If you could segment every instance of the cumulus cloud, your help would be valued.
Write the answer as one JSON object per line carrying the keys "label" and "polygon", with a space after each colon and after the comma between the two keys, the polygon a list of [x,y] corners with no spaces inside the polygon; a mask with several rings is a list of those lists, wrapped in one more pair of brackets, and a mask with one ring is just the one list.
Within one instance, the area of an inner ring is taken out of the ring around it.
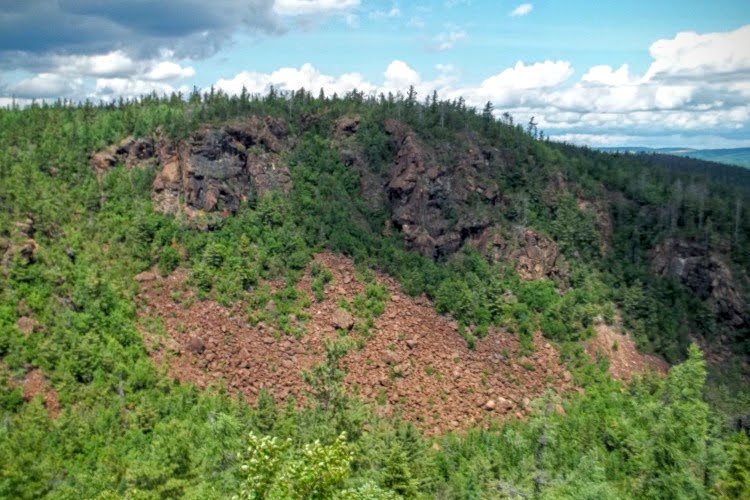
{"label": "cumulus cloud", "polygon": [[243,88],[251,94],[262,94],[267,93],[271,86],[279,90],[288,91],[293,91],[303,88],[316,92],[323,87],[328,94],[335,93],[343,94],[353,89],[357,89],[364,92],[374,91],[374,86],[368,82],[358,73],[347,73],[336,77],[323,74],[310,64],[305,64],[298,68],[282,68],[270,73],[261,73],[245,71],[230,79],[221,79],[215,84],[216,88],[233,95],[240,94]]}
{"label": "cumulus cloud", "polygon": [[192,67],[183,67],[175,62],[167,61],[163,61],[156,64],[144,75],[146,79],[154,81],[174,80],[190,78],[196,73]]}
{"label": "cumulus cloud", "polygon": [[120,51],[113,51],[107,54],[95,55],[71,55],[54,57],[54,67],[9,86],[5,85],[5,91],[16,97],[27,98],[39,98],[108,99],[114,97],[134,97],[153,92],[160,94],[167,94],[182,89],[172,85],[177,81],[186,79],[195,75],[195,70],[191,67],[184,67],[178,63],[167,59],[171,54],[164,52],[164,58],[137,61]]}
{"label": "cumulus cloud", "polygon": [[629,73],[629,68],[627,64],[623,64],[618,70],[613,70],[610,66],[604,65],[599,65],[592,67],[581,77],[581,81],[592,85],[611,86],[627,85],[631,83],[631,77]]}
{"label": "cumulus cloud", "polygon": [[409,86],[418,84],[421,80],[420,76],[416,71],[403,61],[395,60],[389,64],[384,74],[385,80],[384,86],[390,89],[406,90]]}
{"label": "cumulus cloud", "polygon": [[102,99],[112,99],[121,97],[128,98],[134,98],[155,92],[158,96],[178,91],[184,94],[188,91],[187,87],[176,88],[168,83],[128,78],[101,78],[96,80],[95,86],[95,90],[91,97]]}
{"label": "cumulus cloud", "polygon": [[508,89],[524,89],[545,88],[559,85],[567,80],[573,73],[573,69],[570,63],[566,61],[547,61],[526,66],[523,61],[518,61],[514,67],[506,69],[482,82],[481,87],[491,93]]}
{"label": "cumulus cloud", "polygon": [[133,59],[120,50],[116,50],[106,54],[94,55],[60,56],[52,57],[57,70],[70,74],[77,74],[90,76],[109,77],[117,77],[129,74],[136,70],[137,64]]}
{"label": "cumulus cloud", "polygon": [[[277,88],[292,90],[302,86],[312,90],[322,87],[328,92],[344,93],[355,88],[369,94],[405,92],[412,85],[422,98],[436,89],[442,98],[464,97],[468,104],[480,108],[488,101],[493,102],[497,116],[507,111],[515,117],[517,123],[525,123],[532,116],[548,135],[571,142],[585,142],[593,145],[642,144],[665,144],[666,139],[716,147],[727,147],[738,144],[747,145],[750,128],[750,59],[744,56],[750,45],[735,45],[738,36],[742,38],[745,28],[733,32],[693,38],[678,34],[672,39],[655,42],[652,46],[663,47],[652,51],[653,60],[650,68],[643,74],[634,74],[626,63],[618,67],[602,65],[587,68],[578,79],[574,79],[574,69],[569,61],[518,62],[512,67],[500,68],[477,85],[461,84],[457,68],[449,65],[438,65],[438,77],[428,81],[403,60],[394,60],[387,66],[381,82],[370,82],[357,73],[338,76],[323,75],[309,64],[297,69],[289,68],[268,74],[244,73],[219,84],[222,89],[238,93],[243,85],[256,92],[265,92],[272,81]],[[729,52],[718,62],[700,56],[707,46],[722,46]],[[700,54],[695,63],[689,46]],[[632,143],[631,137],[644,139]]]}
{"label": "cumulus cloud", "polygon": [[[323,73],[311,64],[281,68],[267,73],[244,71],[216,82],[215,87],[231,94],[239,94],[244,86],[250,93],[266,93],[271,86],[281,90],[296,90],[303,87],[315,93],[322,87],[329,94],[343,94],[354,89],[370,94],[405,92],[412,85],[422,99],[436,89],[442,98],[464,98],[468,104],[480,108],[488,101],[492,102],[498,115],[506,111],[514,115],[517,123],[525,123],[532,115],[546,134],[573,142],[584,141],[595,145],[594,135],[604,145],[622,144],[628,137],[688,138],[718,147],[718,137],[737,143],[750,137],[750,29],[750,25],[725,33],[678,33],[672,38],[656,41],[650,46],[651,64],[643,74],[635,74],[628,65],[600,65],[579,69],[578,79],[569,61],[518,61],[514,66],[494,68],[478,83],[461,82],[459,69],[448,64],[436,66],[437,76],[427,79],[405,61],[397,59],[388,64],[378,81],[371,81],[356,71],[332,75]],[[39,57],[45,62],[17,83],[0,86],[0,103],[10,103],[13,95],[20,104],[26,99],[59,97],[107,99],[119,96],[132,97],[154,91],[160,94],[187,90],[183,82],[197,73],[177,51],[165,46],[140,57],[123,47],[84,53],[70,53],[70,43],[59,52]],[[295,12],[319,13],[334,10],[343,18],[354,13],[347,10],[360,4],[355,0],[289,1],[270,9],[272,18],[299,6]],[[449,28],[435,40],[434,50],[446,50],[467,36],[461,29]],[[93,0],[59,0],[60,9],[71,9],[70,4],[77,3],[76,12],[93,12]],[[10,16],[23,17],[28,3],[14,2],[0,17],[0,28]],[[7,35],[0,30],[0,62],[7,47],[2,44]],[[36,5],[48,6],[48,0],[33,0]],[[112,5],[125,5],[115,0]],[[147,33],[147,26],[138,28]]]}
{"label": "cumulus cloud", "polygon": [[309,63],[297,68],[284,68],[268,73],[243,71],[230,79],[221,79],[213,86],[231,95],[239,95],[243,89],[252,94],[264,94],[273,86],[276,90],[287,91],[294,91],[304,88],[314,93],[322,88],[327,95],[337,94],[342,95],[355,90],[374,96],[383,93],[404,94],[412,85],[420,97],[427,96],[435,90],[439,92],[442,97],[447,98],[457,89],[458,73],[454,66],[440,63],[436,67],[438,74],[434,80],[426,80],[413,68],[403,61],[394,59],[386,68],[381,83],[371,82],[358,73],[346,73],[336,76],[323,74]]}
{"label": "cumulus cloud", "polygon": [[167,50],[177,59],[199,59],[213,55],[238,34],[257,36],[281,34],[288,30],[289,16],[304,24],[330,14],[345,15],[360,5],[360,0],[214,0],[207,2],[200,0],[56,0],[5,0],[0,15],[0,70],[23,70],[34,73],[49,72],[64,56],[90,56],[91,61],[80,60],[79,64],[89,64],[105,72],[104,77],[118,77],[127,72],[128,60],[154,59]]}
{"label": "cumulus cloud", "polygon": [[41,73],[29,78],[21,81],[13,86],[13,95],[22,98],[46,98],[69,97],[73,96],[81,90],[83,86],[83,81],[79,78],[72,79],[58,74],[48,73]]}
{"label": "cumulus cloud", "polygon": [[735,74],[740,71],[750,71],[750,24],[731,32],[700,34],[692,32],[682,32],[672,39],[665,39],[656,41],[650,46],[649,51],[654,60],[646,74],[646,79],[665,78],[696,78],[701,79],[710,74],[715,78],[720,75]]}
{"label": "cumulus cloud", "polygon": [[513,17],[519,17],[524,16],[530,13],[533,9],[533,5],[529,3],[524,3],[517,6],[510,14]]}

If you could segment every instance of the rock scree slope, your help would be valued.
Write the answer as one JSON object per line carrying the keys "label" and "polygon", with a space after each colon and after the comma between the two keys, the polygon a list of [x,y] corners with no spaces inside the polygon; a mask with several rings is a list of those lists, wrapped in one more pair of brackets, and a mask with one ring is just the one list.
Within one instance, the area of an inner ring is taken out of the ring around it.
{"label": "rock scree slope", "polygon": [[[390,294],[383,313],[375,320],[369,336],[350,350],[340,363],[347,373],[345,383],[349,393],[375,404],[383,415],[398,413],[430,434],[466,428],[473,424],[510,417],[522,418],[532,399],[550,389],[559,393],[573,388],[571,376],[560,362],[558,352],[537,333],[534,337],[534,353],[521,356],[519,341],[505,331],[492,331],[471,350],[458,332],[458,326],[451,318],[439,315],[426,297],[412,298],[404,294],[392,278],[375,272],[375,278]],[[365,285],[356,278],[355,266],[350,259],[325,252],[316,256],[315,261],[329,270],[334,277],[325,289],[325,299],[320,302],[311,301],[305,326],[306,334],[300,338],[282,334],[272,326],[261,323],[251,327],[242,303],[226,308],[211,300],[199,301],[186,284],[187,275],[180,270],[163,279],[151,272],[140,275],[139,315],[142,324],[159,317],[166,328],[166,336],[160,337],[142,328],[156,361],[167,364],[172,377],[200,386],[225,385],[232,394],[241,393],[252,404],[263,387],[280,400],[292,394],[300,402],[309,392],[300,374],[324,360],[323,340],[341,335],[357,318],[342,312],[338,303],[364,291]],[[312,297],[310,272],[297,283],[297,288]],[[353,330],[346,334],[355,337],[360,335]]]}

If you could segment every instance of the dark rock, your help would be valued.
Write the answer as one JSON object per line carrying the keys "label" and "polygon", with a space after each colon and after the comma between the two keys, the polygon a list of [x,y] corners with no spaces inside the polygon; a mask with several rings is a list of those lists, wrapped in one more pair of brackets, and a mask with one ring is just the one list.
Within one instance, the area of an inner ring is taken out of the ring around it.
{"label": "dark rock", "polygon": [[674,276],[702,300],[706,301],[721,321],[735,328],[742,328],[750,325],[750,306],[741,291],[742,287],[737,281],[745,276],[736,276],[720,256],[699,244],[676,240],[666,240],[654,249],[652,259],[652,269],[661,277]]}
{"label": "dark rock", "polygon": [[[394,120],[387,120],[385,124],[386,132],[390,135],[395,156],[386,185],[386,194],[393,208],[392,219],[393,226],[401,231],[408,246],[427,256],[436,257],[452,254],[459,250],[467,239],[481,232],[490,225],[489,211],[476,207],[477,203],[491,205],[499,198],[499,189],[492,177],[491,170],[482,158],[471,149],[465,154],[450,150],[450,146],[427,149],[422,146],[413,131],[403,124]],[[442,165],[435,159],[438,155],[452,159],[457,165]]]}
{"label": "dark rock", "polygon": [[334,133],[336,137],[343,137],[352,135],[356,133],[359,127],[360,121],[360,116],[346,116],[341,118],[336,122],[335,126]]}
{"label": "dark rock", "polygon": [[120,162],[127,167],[158,165],[158,172],[154,179],[152,197],[156,211],[168,214],[184,213],[188,222],[198,229],[209,229],[223,217],[235,213],[253,191],[260,196],[275,189],[288,195],[292,187],[291,176],[280,155],[285,148],[288,129],[283,119],[268,117],[262,120],[254,116],[219,129],[205,128],[196,131],[187,141],[171,141],[161,138],[156,140],[128,137],[118,144],[91,156],[90,161],[98,176]]}
{"label": "dark rock", "polygon": [[186,347],[188,351],[197,354],[202,354],[205,350],[205,344],[202,339],[194,336],[191,336],[188,341]]}

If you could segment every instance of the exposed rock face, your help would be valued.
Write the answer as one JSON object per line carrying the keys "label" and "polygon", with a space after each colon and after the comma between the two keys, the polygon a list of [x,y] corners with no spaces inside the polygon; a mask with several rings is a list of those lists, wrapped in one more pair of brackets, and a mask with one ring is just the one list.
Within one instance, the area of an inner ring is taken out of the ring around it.
{"label": "exposed rock face", "polygon": [[218,129],[204,128],[197,131],[186,141],[175,142],[159,140],[127,138],[108,150],[91,155],[91,163],[98,176],[120,162],[129,167],[152,162],[159,170],[154,181],[152,194],[155,210],[168,214],[184,213],[188,221],[201,228],[209,228],[213,219],[236,212],[253,190],[260,196],[271,190],[279,190],[288,195],[292,186],[290,172],[278,155],[284,149],[288,131],[286,124],[280,119],[269,117],[262,119],[254,116],[246,120]]}
{"label": "exposed rock face", "polygon": [[491,221],[485,210],[477,209],[476,204],[494,205],[500,197],[497,183],[489,176],[489,152],[480,153],[470,149],[459,154],[455,165],[442,165],[432,158],[420,144],[415,134],[400,122],[388,119],[384,125],[394,144],[395,157],[386,186],[386,193],[393,207],[392,222],[404,235],[408,245],[425,255],[433,257],[450,254],[458,250],[466,239],[479,233],[490,225]]}
{"label": "exposed rock face", "polygon": [[522,230],[509,239],[503,237],[499,229],[494,226],[484,231],[476,238],[472,242],[482,254],[495,261],[509,260],[515,264],[515,268],[521,278],[526,280],[539,279],[543,277],[566,280],[568,275],[568,266],[564,256],[558,250],[557,244],[551,239],[531,229]]}
{"label": "exposed rock face", "polygon": [[662,277],[675,276],[701,299],[708,302],[718,316],[720,320],[736,328],[750,325],[750,308],[730,268],[715,254],[707,250],[698,244],[675,240],[668,240],[656,246],[654,250],[652,264],[653,270]]}
{"label": "exposed rock face", "polygon": [[356,133],[359,127],[360,121],[360,117],[356,115],[354,116],[345,116],[336,121],[334,133],[336,137],[340,138],[350,136]]}
{"label": "exposed rock face", "polygon": [[189,141],[174,148],[165,147],[160,153],[162,169],[155,179],[153,197],[157,210],[167,213],[177,213],[182,211],[199,225],[197,218],[203,212],[235,213],[253,188],[260,196],[271,190],[277,189],[287,194],[291,189],[291,177],[287,167],[282,163],[279,154],[283,148],[282,142],[288,132],[285,124],[279,120],[271,118],[261,121],[255,116],[245,122],[220,129],[201,129],[192,136]]}
{"label": "exposed rock face", "polygon": [[117,144],[104,151],[93,153],[90,158],[90,163],[96,172],[98,180],[103,173],[114,167],[120,161],[128,168],[143,164],[154,158],[155,154],[155,145],[153,140],[148,138],[134,138],[130,136],[124,139]]}

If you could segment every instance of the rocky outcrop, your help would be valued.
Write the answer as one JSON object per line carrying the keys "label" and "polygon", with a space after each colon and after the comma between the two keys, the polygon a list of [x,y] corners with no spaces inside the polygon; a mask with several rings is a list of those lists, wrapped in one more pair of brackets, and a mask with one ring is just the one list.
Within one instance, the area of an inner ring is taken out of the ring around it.
{"label": "rocky outcrop", "polygon": [[128,168],[132,168],[135,166],[146,166],[155,156],[155,144],[153,140],[149,138],[136,138],[128,136],[117,144],[103,151],[92,154],[89,161],[99,180],[103,174],[120,162]]}
{"label": "rocky outcrop", "polygon": [[483,210],[481,205],[494,205],[500,198],[498,184],[491,178],[488,156],[470,148],[466,152],[448,151],[455,158],[455,163],[447,165],[439,162],[423,148],[413,131],[396,120],[386,120],[385,128],[394,144],[395,157],[386,184],[386,194],[392,206],[392,224],[403,233],[408,246],[427,256],[434,257],[455,253],[469,237],[479,234],[492,223],[487,210]]}
{"label": "rocky outcrop", "polygon": [[720,256],[695,243],[669,239],[660,244],[653,250],[652,269],[662,277],[674,276],[702,300],[707,301],[721,321],[736,328],[750,326],[750,306],[743,294],[737,278]]}
{"label": "rocky outcrop", "polygon": [[345,116],[337,120],[334,127],[334,137],[338,138],[342,138],[350,136],[354,134],[358,131],[361,118],[357,115],[353,116]]}
{"label": "rocky outcrop", "polygon": [[108,150],[91,155],[91,164],[98,176],[119,163],[129,167],[148,164],[156,166],[157,170],[153,185],[152,198],[155,210],[167,214],[183,214],[188,222],[199,228],[208,228],[219,218],[236,212],[252,192],[260,196],[275,189],[288,194],[292,187],[291,174],[279,155],[287,145],[288,128],[284,121],[273,117],[260,118],[254,117],[220,128],[202,128],[185,141],[175,141],[127,138]]}
{"label": "rocky outcrop", "polygon": [[513,263],[516,270],[523,280],[546,278],[566,281],[569,273],[567,262],[564,257],[559,251],[556,243],[550,238],[531,229],[517,230],[509,237],[503,235],[498,227],[490,227],[475,238],[471,242],[482,254],[494,261],[508,260]]}
{"label": "rocky outcrop", "polygon": [[283,141],[288,132],[285,124],[278,119],[270,118],[263,120],[253,117],[244,122],[218,129],[205,128],[198,131],[187,141],[174,147],[165,147],[160,153],[162,167],[154,181],[153,198],[157,211],[174,214],[182,212],[197,226],[212,223],[205,215],[213,212],[214,216],[235,213],[253,190],[260,196],[271,190],[279,190],[287,194],[291,189],[291,175],[278,154],[283,150]]}

